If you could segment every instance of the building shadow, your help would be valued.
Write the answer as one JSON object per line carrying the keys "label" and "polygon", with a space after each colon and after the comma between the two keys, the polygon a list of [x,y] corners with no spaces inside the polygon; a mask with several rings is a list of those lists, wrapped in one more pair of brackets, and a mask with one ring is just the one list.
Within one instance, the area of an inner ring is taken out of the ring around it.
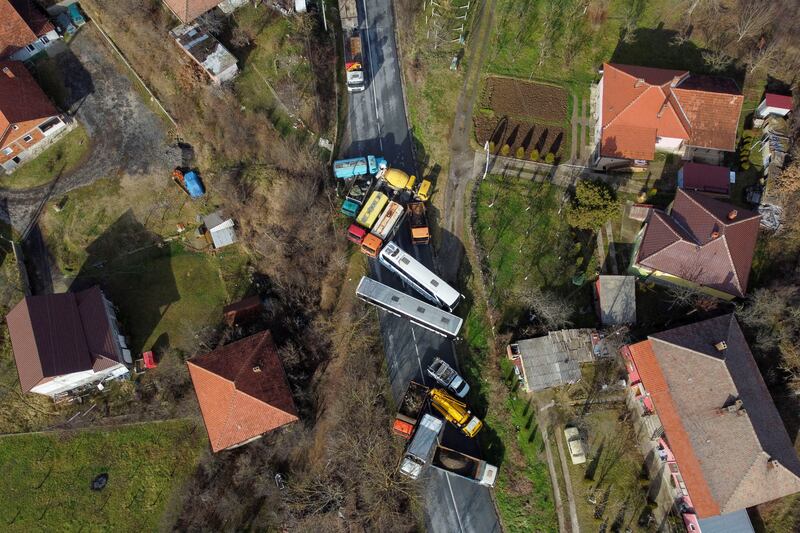
{"label": "building shadow", "polygon": [[95,92],[95,88],[92,77],[77,57],[68,47],[53,58],[45,54],[34,62],[32,70],[37,81],[44,91],[56,104],[61,109],[71,115],[75,113],[87,96]]}
{"label": "building shadow", "polygon": [[[72,293],[98,284],[118,311],[117,315],[123,330],[130,338],[129,348],[136,354],[146,349],[145,342],[151,335],[172,303],[179,300],[180,296],[171,264],[172,247],[138,221],[132,211],[128,209],[93,242],[85,249],[88,255],[69,289]],[[168,339],[159,337],[161,349]]]}

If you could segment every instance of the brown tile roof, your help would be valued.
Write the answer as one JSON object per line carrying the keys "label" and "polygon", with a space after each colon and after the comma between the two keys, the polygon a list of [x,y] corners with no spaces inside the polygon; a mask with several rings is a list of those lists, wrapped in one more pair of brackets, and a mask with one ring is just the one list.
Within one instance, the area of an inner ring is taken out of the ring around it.
{"label": "brown tile roof", "polygon": [[46,14],[39,5],[32,0],[10,0],[10,2],[20,16],[35,35],[37,38],[47,34],[55,29],[53,25],[49,20]]}
{"label": "brown tile roof", "polygon": [[245,442],[284,425],[298,420],[297,413],[286,377],[269,330],[227,345],[209,353],[192,358],[187,362],[213,452],[216,452]]}
{"label": "brown tile roof", "polygon": [[[0,150],[21,137],[48,118],[59,114],[56,109],[38,85],[23,63],[15,61],[0,61]],[[12,125],[18,126],[15,130]]]}
{"label": "brown tile roof", "polygon": [[171,11],[184,23],[190,22],[201,15],[212,9],[219,4],[221,0],[164,0],[164,2]]}
{"label": "brown tile roof", "polygon": [[113,331],[104,312],[99,311],[104,305],[102,293],[97,286],[82,292],[28,296],[17,304],[6,317],[22,391],[28,392],[37,385],[57,376],[93,369],[98,371],[118,364],[118,355],[109,342],[113,337]]}
{"label": "brown tile roof", "polygon": [[[632,354],[646,389],[651,396],[697,513],[702,518],[746,508],[800,491],[800,462],[742,333],[733,315],[726,315],[652,335],[649,340],[632,346]],[[728,348],[719,352],[714,345],[724,340]],[[740,400],[743,409],[737,410],[735,400]],[[724,409],[733,404],[732,412]]]}
{"label": "brown tile roof", "polygon": [[[636,264],[673,275],[739,297],[745,296],[754,251],[758,236],[760,215],[711,198],[701,193],[685,191],[678,188],[672,209],[669,215],[659,211],[653,211],[645,230],[637,257]],[[733,221],[728,218],[733,211],[737,214]]]}
{"label": "brown tile roof", "polygon": [[683,179],[683,188],[689,190],[696,190],[713,193],[728,194],[730,186],[730,170],[726,167],[692,162],[688,162],[682,167]]}
{"label": "brown tile roof", "polygon": [[0,35],[0,58],[6,57],[36,40],[37,36],[23,19],[9,0],[0,0]]}
{"label": "brown tile roof", "polygon": [[743,100],[732,80],[689,75],[688,71],[659,69],[617,64],[605,64],[603,72],[601,154],[605,156],[635,159],[653,159],[656,136],[682,139],[694,146],[727,150],[734,150],[737,126]]}

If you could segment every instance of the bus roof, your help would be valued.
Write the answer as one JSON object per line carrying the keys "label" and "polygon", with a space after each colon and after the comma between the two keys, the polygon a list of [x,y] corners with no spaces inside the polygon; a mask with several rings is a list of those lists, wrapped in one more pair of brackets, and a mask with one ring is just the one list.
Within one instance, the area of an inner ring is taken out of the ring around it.
{"label": "bus roof", "polygon": [[373,234],[383,240],[391,231],[400,218],[402,217],[404,210],[402,205],[391,200],[372,230]]}
{"label": "bus roof", "polygon": [[387,196],[379,191],[374,191],[369,198],[357,217],[356,222],[366,228],[371,228],[374,224],[388,200]]}
{"label": "bus roof", "polygon": [[463,323],[462,319],[435,306],[408,295],[402,292],[364,276],[359,283],[356,292],[359,297],[372,304],[404,317],[421,326],[443,335],[456,336],[460,330]]}
{"label": "bus roof", "polygon": [[390,263],[390,269],[399,270],[400,276],[411,278],[411,280],[420,285],[442,303],[452,309],[459,301],[461,297],[460,293],[417,260],[410,254],[401,249],[395,242],[391,241],[385,245],[380,255],[382,260]]}

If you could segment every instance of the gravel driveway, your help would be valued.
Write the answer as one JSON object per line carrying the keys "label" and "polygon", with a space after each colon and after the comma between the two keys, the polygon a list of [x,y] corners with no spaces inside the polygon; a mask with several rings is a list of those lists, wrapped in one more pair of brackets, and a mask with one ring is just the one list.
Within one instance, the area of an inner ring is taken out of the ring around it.
{"label": "gravel driveway", "polygon": [[89,156],[83,165],[52,183],[26,190],[14,190],[0,189],[0,206],[5,206],[5,210],[0,209],[0,220],[10,221],[16,229],[22,231],[32,222],[48,195],[56,196],[76,188],[87,185],[100,178],[142,174],[162,173],[166,176],[180,161],[180,152],[170,142],[164,123],[142,100],[125,71],[125,67],[93,25],[88,23],[79,31],[66,50],[55,58],[70,95],[68,113],[76,118],[87,131],[92,143]]}

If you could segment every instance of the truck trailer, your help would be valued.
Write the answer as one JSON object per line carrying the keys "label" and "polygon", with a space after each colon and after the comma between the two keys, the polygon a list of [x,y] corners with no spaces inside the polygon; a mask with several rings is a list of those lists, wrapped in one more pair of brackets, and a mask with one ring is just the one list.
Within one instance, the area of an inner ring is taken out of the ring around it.
{"label": "truck trailer", "polygon": [[407,206],[407,210],[409,214],[411,236],[413,244],[428,244],[430,241],[430,233],[425,206],[423,202],[410,202]]}
{"label": "truck trailer", "polygon": [[390,201],[381,216],[377,221],[369,234],[363,240],[361,246],[361,251],[371,257],[376,257],[384,242],[391,236],[402,221],[404,210],[402,205],[394,201]]}
{"label": "truck trailer", "polygon": [[493,487],[498,473],[498,468],[484,461],[456,451],[440,445],[436,448],[431,465],[437,468],[454,474],[484,486]]}
{"label": "truck trailer", "polygon": [[407,439],[411,438],[415,429],[421,413],[426,404],[429,388],[416,382],[411,381],[400,403],[397,414],[393,423],[392,428],[393,432]]}
{"label": "truck trailer", "polygon": [[444,416],[446,420],[458,428],[469,437],[473,437],[479,432],[483,425],[482,421],[472,414],[467,408],[465,403],[457,400],[451,396],[443,389],[434,388],[430,390],[431,405]]}
{"label": "truck trailer", "polygon": [[344,52],[346,75],[346,83],[348,92],[359,92],[364,90],[366,86],[365,79],[364,58],[361,35],[358,23],[358,15],[356,5],[356,0],[340,0],[339,5],[340,17],[342,26],[344,42]]}
{"label": "truck trailer", "polygon": [[360,211],[356,219],[356,222],[348,228],[347,237],[351,242],[360,245],[383,211],[384,207],[389,201],[387,196],[379,191],[373,191],[369,198]]}
{"label": "truck trailer", "polygon": [[435,357],[432,363],[427,369],[427,373],[441,385],[449,389],[459,398],[463,399],[468,393],[470,389],[466,381],[447,363],[438,357]]}
{"label": "truck trailer", "polygon": [[424,466],[432,460],[443,426],[443,421],[426,413],[422,418],[416,431],[406,450],[399,467],[400,473],[414,479],[418,479]]}

